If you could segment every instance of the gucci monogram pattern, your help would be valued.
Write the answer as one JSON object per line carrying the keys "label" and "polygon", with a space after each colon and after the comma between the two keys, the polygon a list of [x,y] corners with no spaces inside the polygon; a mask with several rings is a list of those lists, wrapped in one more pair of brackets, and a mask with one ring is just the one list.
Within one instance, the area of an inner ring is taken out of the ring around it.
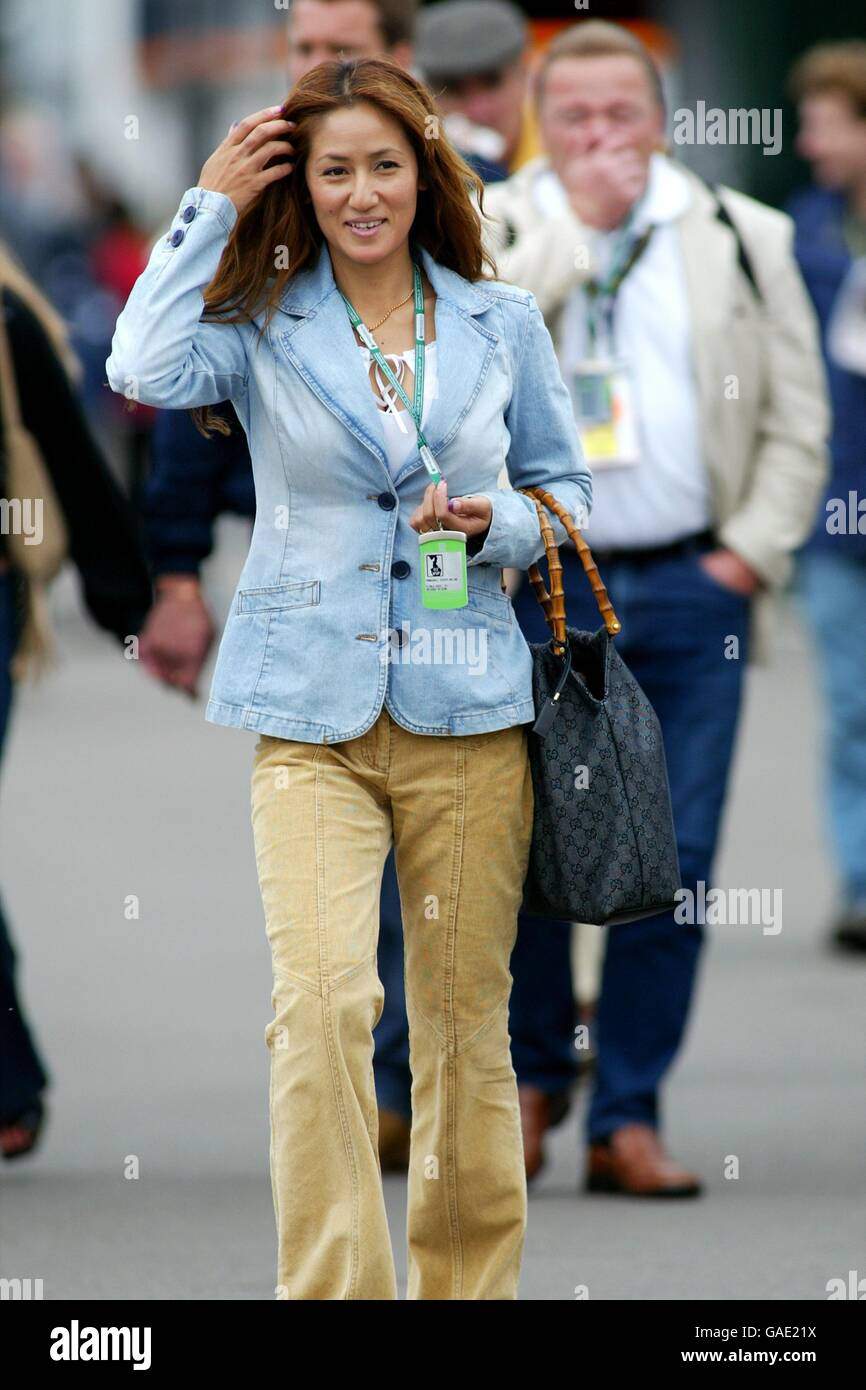
{"label": "gucci monogram pattern", "polygon": [[[543,916],[610,926],[671,909],[681,883],[662,733],[654,709],[619,654],[609,633],[603,626],[594,633],[566,629],[574,665],[559,700],[560,707],[544,739],[529,730],[529,749],[535,804],[529,869],[524,887],[523,911]],[[532,643],[534,708],[537,716],[555,689],[563,667],[548,643]]]}

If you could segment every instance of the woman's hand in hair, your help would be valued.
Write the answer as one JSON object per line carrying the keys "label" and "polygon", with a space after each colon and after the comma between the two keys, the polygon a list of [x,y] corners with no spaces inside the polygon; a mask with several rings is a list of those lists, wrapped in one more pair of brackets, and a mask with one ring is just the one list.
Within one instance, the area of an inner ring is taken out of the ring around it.
{"label": "woman's hand in hair", "polygon": [[[294,152],[286,137],[288,131],[295,128],[295,123],[279,117],[283,107],[279,105],[251,114],[233,125],[228,134],[202,167],[197,186],[224,194],[232,200],[239,214],[271,183],[291,172],[295,164],[285,156]],[[268,165],[276,157],[279,162]]]}
{"label": "woman's hand in hair", "polygon": [[492,518],[492,505],[488,497],[471,495],[456,498],[449,502],[446,482],[444,478],[438,485],[428,484],[422,502],[415,510],[410,518],[410,526],[420,533],[438,529],[440,524],[444,529],[460,531],[470,538],[479,538],[488,531]]}

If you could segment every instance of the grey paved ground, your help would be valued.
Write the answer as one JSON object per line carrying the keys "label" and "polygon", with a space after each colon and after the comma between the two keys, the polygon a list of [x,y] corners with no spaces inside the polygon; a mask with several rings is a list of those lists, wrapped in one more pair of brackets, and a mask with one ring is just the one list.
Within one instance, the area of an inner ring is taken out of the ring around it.
{"label": "grey paved ground", "polygon": [[[274,1236],[267,1154],[267,1054],[262,1033],[270,1013],[269,964],[249,829],[248,780],[255,735],[205,724],[202,708],[161,691],[81,619],[66,579],[54,598],[63,625],[64,668],[44,689],[27,691],[15,713],[0,803],[0,873],[22,965],[24,997],[56,1084],[42,1153],[0,1171],[0,1275],[43,1278],[45,1298],[264,1299],[272,1297]],[[713,928],[687,1042],[665,1093],[667,1138],[674,1153],[705,1176],[710,1192],[698,1202],[659,1205],[579,1194],[577,1180],[583,1157],[578,1128],[585,1103],[551,1139],[549,1166],[533,1189],[521,1297],[569,1301],[580,1284],[596,1299],[822,1299],[828,1278],[866,1271],[865,962],[835,957],[824,949],[822,926],[835,891],[818,820],[816,699],[797,624],[789,617],[782,625],[772,671],[752,671],[718,881],[784,889],[783,930],[773,937],[749,926]],[[386,1188],[399,1275],[405,1277],[404,1184],[389,1177]],[[127,1155],[137,1156],[141,1175],[133,1182],[123,1176]],[[723,1177],[728,1155],[739,1157],[739,1179]],[[138,921],[124,916],[130,894],[140,901]]]}

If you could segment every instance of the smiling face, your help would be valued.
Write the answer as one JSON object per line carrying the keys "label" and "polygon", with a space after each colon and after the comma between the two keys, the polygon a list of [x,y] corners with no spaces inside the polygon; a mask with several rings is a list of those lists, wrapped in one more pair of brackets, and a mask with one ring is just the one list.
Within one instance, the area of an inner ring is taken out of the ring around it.
{"label": "smiling face", "polygon": [[403,251],[415,217],[419,187],[417,159],[402,125],[368,102],[334,110],[316,122],[304,171],[317,222],[328,244],[333,259],[344,257],[356,263],[372,265]]}

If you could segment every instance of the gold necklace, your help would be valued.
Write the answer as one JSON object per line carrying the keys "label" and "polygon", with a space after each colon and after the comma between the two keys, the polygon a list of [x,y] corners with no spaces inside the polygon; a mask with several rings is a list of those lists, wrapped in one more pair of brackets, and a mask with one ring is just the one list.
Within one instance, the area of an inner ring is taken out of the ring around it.
{"label": "gold necklace", "polygon": [[397,304],[396,304],[375,324],[370,326],[369,331],[372,333],[386,321],[388,317],[411,298],[414,292],[414,284],[413,287],[405,298]]}

